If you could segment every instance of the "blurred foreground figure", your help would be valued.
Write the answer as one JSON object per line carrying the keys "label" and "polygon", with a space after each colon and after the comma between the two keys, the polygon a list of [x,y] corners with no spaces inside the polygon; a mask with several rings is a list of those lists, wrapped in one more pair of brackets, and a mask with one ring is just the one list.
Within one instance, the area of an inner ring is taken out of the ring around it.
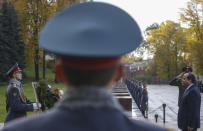
{"label": "blurred foreground figure", "polygon": [[40,43],[40,47],[49,52],[55,53],[58,57],[58,61],[56,65],[56,72],[59,79],[66,84],[68,88],[64,95],[62,100],[52,109],[48,112],[25,120],[13,123],[7,126],[3,131],[75,131],[163,131],[164,129],[160,127],[142,122],[129,119],[123,112],[123,110],[111,93],[112,86],[122,77],[123,66],[120,63],[120,57],[136,49],[142,40],[140,29],[134,20],[124,11],[119,8],[109,4],[97,2],[87,2],[76,4],[63,10],[49,21],[45,26],[41,33],[39,41]]}
{"label": "blurred foreground figure", "polygon": [[5,122],[6,124],[12,120],[13,120],[25,117],[27,111],[32,111],[35,109],[37,110],[38,108],[36,104],[29,100],[27,98],[24,93],[21,82],[22,78],[22,74],[20,69],[17,63],[14,65],[13,65],[7,73],[8,77],[10,78],[9,85],[7,89],[6,96],[6,108],[7,114]]}

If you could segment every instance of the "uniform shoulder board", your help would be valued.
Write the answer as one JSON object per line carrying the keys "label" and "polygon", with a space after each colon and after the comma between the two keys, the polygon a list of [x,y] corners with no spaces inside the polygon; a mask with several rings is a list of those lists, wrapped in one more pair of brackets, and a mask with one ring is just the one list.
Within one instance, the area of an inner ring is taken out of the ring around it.
{"label": "uniform shoulder board", "polygon": [[13,87],[17,87],[16,83],[13,83],[12,85]]}

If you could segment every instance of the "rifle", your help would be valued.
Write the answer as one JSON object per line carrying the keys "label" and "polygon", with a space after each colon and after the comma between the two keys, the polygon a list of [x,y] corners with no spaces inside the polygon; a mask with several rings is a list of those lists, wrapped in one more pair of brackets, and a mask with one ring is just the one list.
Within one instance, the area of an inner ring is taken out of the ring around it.
{"label": "rifle", "polygon": [[147,120],[148,118],[148,101],[146,104],[146,116],[145,116]]}
{"label": "rifle", "polygon": [[39,108],[39,103],[38,96],[36,91],[38,83],[36,82],[32,82],[32,86],[33,88],[36,101],[37,106],[40,111],[42,111],[40,107]]}

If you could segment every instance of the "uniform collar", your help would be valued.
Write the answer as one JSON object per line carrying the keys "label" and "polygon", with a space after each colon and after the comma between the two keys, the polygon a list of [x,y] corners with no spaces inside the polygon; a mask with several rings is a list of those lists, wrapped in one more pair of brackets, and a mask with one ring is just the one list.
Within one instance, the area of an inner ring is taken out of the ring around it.
{"label": "uniform collar", "polygon": [[103,87],[79,87],[75,88],[71,87],[72,88],[68,88],[64,95],[62,100],[57,103],[56,106],[60,108],[66,108],[74,110],[84,108],[82,107],[100,108],[114,109],[122,111],[123,110],[119,103],[118,102],[113,96],[112,92],[109,90]]}
{"label": "uniform collar", "polygon": [[12,84],[14,83],[19,86],[21,85],[21,82],[16,80],[17,79],[12,79],[14,78],[10,79],[9,83]]}

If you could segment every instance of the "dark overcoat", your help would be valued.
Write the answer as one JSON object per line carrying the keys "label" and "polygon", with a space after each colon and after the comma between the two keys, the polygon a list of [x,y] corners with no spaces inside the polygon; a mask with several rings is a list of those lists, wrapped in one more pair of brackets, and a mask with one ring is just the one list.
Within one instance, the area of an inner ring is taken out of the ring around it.
{"label": "dark overcoat", "polygon": [[178,127],[181,129],[183,129],[189,126],[190,127],[192,127],[194,129],[200,128],[200,112],[201,98],[200,93],[198,89],[195,85],[193,85],[188,89],[186,89],[185,93],[183,95],[180,106],[179,105],[178,118]]}

